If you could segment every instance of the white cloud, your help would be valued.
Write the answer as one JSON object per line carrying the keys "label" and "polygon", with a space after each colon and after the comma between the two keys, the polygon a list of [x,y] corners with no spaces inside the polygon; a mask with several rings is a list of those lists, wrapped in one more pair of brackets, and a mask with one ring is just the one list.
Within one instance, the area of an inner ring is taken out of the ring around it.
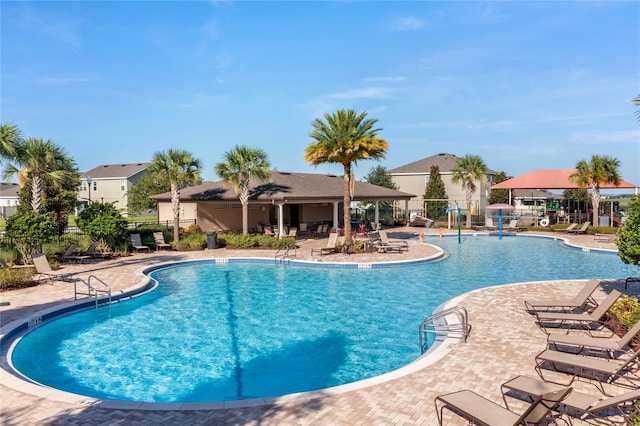
{"label": "white cloud", "polygon": [[407,17],[403,17],[395,19],[393,23],[393,29],[396,31],[404,32],[420,30],[424,27],[424,21],[415,17],[409,16]]}
{"label": "white cloud", "polygon": [[348,90],[341,92],[334,93],[329,95],[330,98],[337,99],[385,99],[390,97],[391,90],[387,88],[383,87],[366,87],[368,88],[354,89]]}

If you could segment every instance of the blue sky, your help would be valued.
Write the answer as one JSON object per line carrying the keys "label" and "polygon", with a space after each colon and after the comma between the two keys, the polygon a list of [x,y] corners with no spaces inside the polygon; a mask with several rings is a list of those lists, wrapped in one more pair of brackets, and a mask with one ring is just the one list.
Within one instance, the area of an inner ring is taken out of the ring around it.
{"label": "blue sky", "polygon": [[[263,148],[278,171],[341,173],[340,165],[312,166],[302,161],[313,119],[345,107],[367,112],[377,122],[390,146],[382,165],[389,169],[442,152],[480,155],[490,168],[515,176],[534,169],[569,168],[596,153],[618,157],[624,179],[640,185],[640,128],[631,99],[640,93],[640,1],[537,1],[533,2],[343,1],[294,2],[202,1],[186,2],[115,1],[25,2],[1,1],[1,121],[17,123],[26,137],[42,137],[63,146],[83,172],[101,164],[149,161],[155,152],[171,148],[186,149],[202,161],[204,179],[217,180],[213,167],[237,144]],[[378,162],[358,162],[355,175],[362,179]]]}

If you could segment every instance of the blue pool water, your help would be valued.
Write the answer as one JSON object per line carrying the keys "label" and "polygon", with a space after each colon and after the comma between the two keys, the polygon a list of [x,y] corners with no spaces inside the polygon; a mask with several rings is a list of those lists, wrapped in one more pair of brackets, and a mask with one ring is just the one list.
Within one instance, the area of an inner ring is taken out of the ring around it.
{"label": "blue pool water", "polygon": [[443,261],[388,268],[358,269],[277,266],[272,263],[205,263],[181,264],[155,271],[152,275],[161,285],[154,292],[123,303],[73,314],[48,323],[30,333],[18,343],[12,355],[13,366],[35,381],[71,392],[104,399],[165,402],[194,402],[232,400],[271,396],[323,388],[351,382],[386,373],[407,364],[419,356],[418,325],[441,303],[469,290],[503,283],[559,279],[620,278],[638,274],[638,270],[623,264],[615,254],[582,251],[564,247],[550,239],[518,237],[504,238],[468,236],[459,244],[456,238],[426,239],[448,250],[450,256]]}

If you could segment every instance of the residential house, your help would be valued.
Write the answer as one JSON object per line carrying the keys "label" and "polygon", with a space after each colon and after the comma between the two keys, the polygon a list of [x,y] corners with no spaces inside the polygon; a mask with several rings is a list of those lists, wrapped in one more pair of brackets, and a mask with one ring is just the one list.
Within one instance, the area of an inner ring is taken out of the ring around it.
{"label": "residential house", "polygon": [[[457,157],[453,154],[441,153],[389,170],[389,173],[400,191],[417,194],[417,197],[409,202],[410,211],[422,215],[424,210],[424,193],[429,180],[431,167],[437,164],[448,198],[448,202],[452,208],[460,207],[464,212],[467,208],[465,192],[460,183],[455,183],[451,181],[452,170],[456,164]],[[477,188],[472,197],[472,214],[480,214],[488,203],[489,190],[497,172],[490,169],[486,169],[487,185],[479,181],[475,182]]]}
{"label": "residential house", "polygon": [[[287,227],[298,227],[302,224],[308,225],[322,223],[328,223],[334,228],[342,227],[343,211],[344,182],[340,176],[321,174],[296,173],[272,171],[267,182],[254,182],[250,188],[248,226],[256,230],[258,224],[271,224],[281,230]],[[242,229],[242,207],[233,187],[224,181],[205,182],[199,185],[185,188],[180,191],[180,220],[193,220],[205,231],[238,231]],[[352,201],[386,201],[403,200],[407,202],[416,195],[357,181],[354,183]],[[171,200],[171,192],[149,197],[158,201],[158,221],[171,223],[173,219]]]}
{"label": "residential house", "polygon": [[0,182],[0,218],[6,218],[12,216],[16,211],[17,206],[19,202],[18,194],[20,189],[18,183],[10,183]]}
{"label": "residential house", "polygon": [[114,203],[115,207],[126,215],[128,207],[128,193],[132,186],[138,182],[144,175],[147,169],[152,164],[148,162],[141,163],[115,164],[101,165],[79,175],[81,182],[79,190],[79,199],[83,207],[92,201],[98,201],[104,203]]}

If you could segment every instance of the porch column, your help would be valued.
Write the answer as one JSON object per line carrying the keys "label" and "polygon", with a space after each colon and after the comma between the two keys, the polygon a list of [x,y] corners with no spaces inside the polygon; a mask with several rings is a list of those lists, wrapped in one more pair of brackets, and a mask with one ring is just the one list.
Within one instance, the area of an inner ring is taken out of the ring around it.
{"label": "porch column", "polygon": [[375,203],[374,220],[374,224],[376,230],[379,222],[379,200],[376,200]]}
{"label": "porch column", "polygon": [[278,225],[279,233],[278,237],[281,238],[285,235],[284,230],[284,215],[283,210],[284,204],[283,202],[279,202],[277,203],[278,209]]}
{"label": "porch column", "polygon": [[333,222],[332,227],[334,228],[338,228],[339,222],[339,217],[338,212],[339,214],[338,205],[339,207],[339,202],[334,202],[333,205]]}
{"label": "porch column", "polygon": [[402,222],[407,222],[410,217],[409,208],[409,199],[405,200],[405,208],[404,219],[406,219]]}

